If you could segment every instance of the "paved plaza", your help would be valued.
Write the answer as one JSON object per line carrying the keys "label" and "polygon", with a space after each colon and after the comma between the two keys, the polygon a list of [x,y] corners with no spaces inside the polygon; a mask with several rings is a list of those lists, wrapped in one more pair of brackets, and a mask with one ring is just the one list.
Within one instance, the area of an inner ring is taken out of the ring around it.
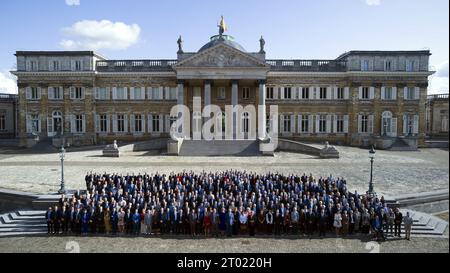
{"label": "paved plaza", "polygon": [[167,238],[117,237],[54,237],[50,239],[46,236],[41,237],[18,237],[0,238],[0,252],[70,252],[79,249],[80,253],[107,252],[134,253],[140,252],[149,253],[201,253],[205,252],[222,253],[300,253],[367,253],[371,252],[406,253],[424,253],[428,252],[439,253],[449,253],[449,238],[412,238],[411,241],[394,239],[379,243],[359,237],[338,238],[310,239],[306,237],[301,239],[264,238],[198,239]]}
{"label": "paved plaza", "polygon": [[[85,189],[84,177],[87,172],[150,173],[164,173],[177,172],[185,170],[204,171],[220,171],[230,169],[237,169],[260,173],[272,172],[293,173],[298,174],[311,173],[315,176],[326,176],[330,175],[344,177],[351,191],[365,192],[368,187],[370,168],[368,150],[352,147],[336,146],[340,153],[341,159],[319,159],[313,156],[301,154],[281,152],[272,157],[180,157],[157,155],[152,155],[146,152],[127,152],[122,154],[120,158],[108,158],[102,157],[101,147],[80,151],[70,150],[66,153],[65,166],[66,187],[70,189]],[[417,151],[400,152],[377,150],[374,165],[374,176],[375,190],[380,194],[391,196],[407,193],[416,193],[449,188],[449,154],[448,149],[421,149]],[[54,193],[59,189],[60,173],[60,160],[57,152],[49,153],[31,153],[24,150],[8,150],[4,147],[0,152],[0,188],[10,189],[35,193]]]}

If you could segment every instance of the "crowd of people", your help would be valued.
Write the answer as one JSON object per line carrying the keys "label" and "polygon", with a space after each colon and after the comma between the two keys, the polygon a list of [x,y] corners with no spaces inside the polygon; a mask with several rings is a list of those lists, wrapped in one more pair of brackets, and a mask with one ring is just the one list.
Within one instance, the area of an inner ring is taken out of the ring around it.
{"label": "crowd of people", "polygon": [[368,234],[379,240],[384,240],[387,233],[400,237],[402,221],[405,227],[406,238],[409,239],[412,220],[409,215],[403,216],[401,212],[387,207],[384,197],[370,196],[348,191],[346,179],[338,177],[315,177],[311,175],[285,175],[277,173],[270,173],[263,175],[242,171],[231,170],[223,172],[207,173],[185,172],[167,175],[161,174],[101,174],[89,173],[85,176],[86,190],[75,193],[72,197],[68,198],[63,195],[56,206],[48,209],[46,216],[49,234],[101,234],[143,236],[171,234],[175,235],[208,236],[272,235],[277,236],[290,235],[325,236],[330,233],[340,237],[357,233]]}

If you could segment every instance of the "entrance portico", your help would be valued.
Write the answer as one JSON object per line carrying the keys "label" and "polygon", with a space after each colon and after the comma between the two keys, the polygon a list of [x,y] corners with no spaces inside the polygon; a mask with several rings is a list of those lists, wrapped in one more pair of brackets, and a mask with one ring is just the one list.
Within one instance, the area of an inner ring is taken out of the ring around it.
{"label": "entrance portico", "polygon": [[[203,119],[199,119],[205,107],[211,106],[205,110],[211,110],[216,106],[225,114],[227,106],[234,110],[232,116],[222,116],[223,120],[227,119],[232,126],[231,132],[219,126],[223,131],[227,131],[226,139],[241,139],[243,132],[247,138],[251,130],[255,132],[254,137],[264,138],[266,130],[265,87],[265,82],[269,68],[265,61],[265,53],[246,53],[242,46],[238,45],[231,36],[223,35],[212,36],[210,42],[204,46],[196,53],[178,52],[178,61],[174,68],[178,81],[178,104],[186,105],[191,110],[192,132],[199,127],[197,121],[202,120],[204,124],[210,118],[203,115]],[[246,106],[254,106],[254,117],[249,113],[239,113],[240,106],[247,110]],[[198,113],[198,109],[194,109],[194,101],[200,103],[201,113]],[[258,112],[259,106],[263,106],[261,113]],[[194,137],[194,133],[184,138]],[[253,118],[254,122],[250,122]]]}

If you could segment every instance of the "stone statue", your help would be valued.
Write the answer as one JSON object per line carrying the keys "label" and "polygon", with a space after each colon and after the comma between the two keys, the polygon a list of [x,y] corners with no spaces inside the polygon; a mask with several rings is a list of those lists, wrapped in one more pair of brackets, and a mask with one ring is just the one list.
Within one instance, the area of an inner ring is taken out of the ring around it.
{"label": "stone statue", "polygon": [[103,150],[103,156],[106,157],[119,157],[120,155],[120,151],[116,140],[114,140],[113,144],[107,145]]}
{"label": "stone statue", "polygon": [[183,48],[182,50],[183,42],[181,35],[180,35],[177,41],[178,47],[178,53],[183,53]]}
{"label": "stone statue", "polygon": [[265,53],[264,49],[265,43],[265,39],[264,41],[263,37],[262,35],[259,41],[260,43],[260,49],[259,53]]}
{"label": "stone statue", "polygon": [[221,38],[223,34],[226,30],[227,32],[227,26],[224,20],[223,16],[221,16],[221,20],[218,25],[219,29],[219,35]]}
{"label": "stone statue", "polygon": [[113,144],[113,148],[116,149],[118,149],[117,140],[114,140]]}

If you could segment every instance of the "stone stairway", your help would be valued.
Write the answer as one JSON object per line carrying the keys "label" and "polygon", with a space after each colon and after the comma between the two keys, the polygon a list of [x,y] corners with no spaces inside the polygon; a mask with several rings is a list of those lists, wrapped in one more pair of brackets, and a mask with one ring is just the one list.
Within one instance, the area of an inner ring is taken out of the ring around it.
{"label": "stone stairway", "polygon": [[184,140],[179,153],[180,156],[256,156],[260,155],[259,146],[258,141],[252,140],[214,140],[210,141],[204,140]]}
{"label": "stone stairway", "polygon": [[394,151],[415,151],[418,149],[410,146],[401,139],[400,138],[396,138],[396,139],[393,143],[389,149],[389,150]]}
{"label": "stone stairway", "polygon": [[45,217],[45,211],[35,210],[37,211],[21,211],[6,213],[0,215],[0,237],[11,236],[21,236],[32,235],[47,234],[47,227]]}
{"label": "stone stairway", "polygon": [[[400,210],[405,218],[407,212],[409,212],[414,221],[411,233],[412,236],[425,237],[441,237],[446,236],[445,234],[448,224],[449,223],[437,217],[430,214],[420,212],[406,209],[400,209]],[[402,236],[404,236],[404,226],[402,223]]]}

